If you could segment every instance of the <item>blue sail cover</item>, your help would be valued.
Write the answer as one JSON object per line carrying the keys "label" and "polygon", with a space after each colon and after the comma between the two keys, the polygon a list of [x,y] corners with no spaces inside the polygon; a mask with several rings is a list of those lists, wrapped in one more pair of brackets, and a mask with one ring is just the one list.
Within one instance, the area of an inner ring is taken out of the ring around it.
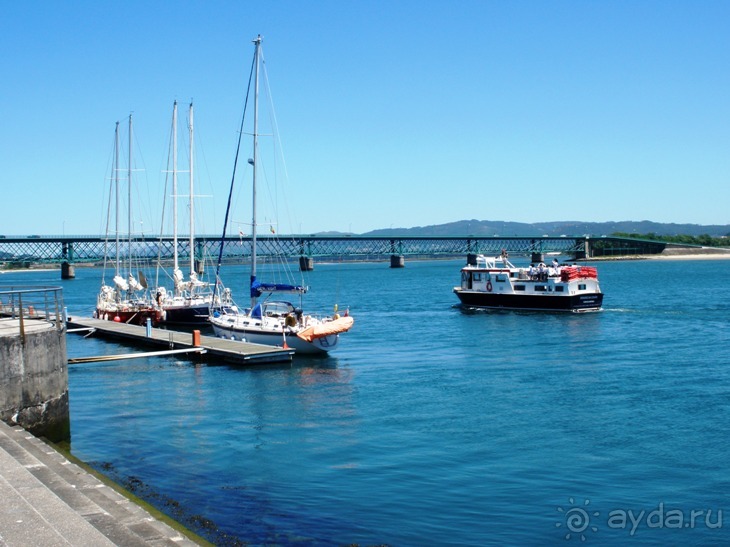
{"label": "blue sail cover", "polygon": [[250,293],[251,297],[259,297],[265,292],[298,292],[303,293],[307,291],[306,287],[285,284],[263,283],[257,280],[253,275],[251,278],[251,284]]}

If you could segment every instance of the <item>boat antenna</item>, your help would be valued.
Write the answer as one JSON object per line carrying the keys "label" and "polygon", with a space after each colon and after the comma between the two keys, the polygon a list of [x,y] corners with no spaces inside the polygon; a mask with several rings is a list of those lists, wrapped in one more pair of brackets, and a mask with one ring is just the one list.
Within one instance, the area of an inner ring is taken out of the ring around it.
{"label": "boat antenna", "polygon": [[215,293],[217,294],[220,283],[219,280],[219,274],[221,266],[227,228],[231,206],[235,178],[243,133],[244,125],[253,75],[256,59],[256,53],[254,57],[251,67],[248,84],[243,113],[241,121],[232,175],[222,233],[216,270]]}
{"label": "boat antenna", "polygon": [[120,276],[120,258],[119,247],[120,245],[119,208],[120,199],[119,201],[119,121],[116,122],[115,137],[115,179],[114,183],[115,193],[115,230],[116,234],[115,239],[116,258],[115,267],[115,276]]}
{"label": "boat antenna", "polygon": [[[173,106],[172,131],[172,148],[173,160],[172,183],[173,227],[173,276],[179,265],[178,248],[178,182],[177,161],[178,157],[177,130],[177,100],[175,100]],[[175,292],[177,297],[177,286]]]}
{"label": "boat antenna", "polygon": [[128,163],[128,237],[128,275],[131,275],[132,269],[132,251],[131,253],[132,245],[132,174],[133,170],[132,163],[133,136],[132,121],[132,113],[129,114],[129,148],[128,152],[129,156]]}
{"label": "boat antenna", "polygon": [[189,275],[191,279],[195,272],[195,241],[194,218],[194,177],[193,173],[194,157],[194,136],[193,113],[193,103],[191,99],[189,107],[189,143],[190,147],[189,160],[189,222],[189,255],[190,267]]}

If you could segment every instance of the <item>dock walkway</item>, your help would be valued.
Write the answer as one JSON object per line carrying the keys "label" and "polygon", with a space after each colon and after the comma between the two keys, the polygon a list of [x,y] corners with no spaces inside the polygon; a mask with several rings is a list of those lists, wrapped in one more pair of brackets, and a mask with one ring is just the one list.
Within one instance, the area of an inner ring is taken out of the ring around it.
{"label": "dock walkway", "polygon": [[[100,336],[129,341],[142,345],[162,347],[168,349],[193,348],[193,333],[154,328],[151,329],[151,336],[147,337],[147,327],[83,317],[74,317],[68,319],[67,325],[69,329],[92,329]],[[200,335],[200,347],[207,351],[198,357],[209,362],[243,364],[250,365],[291,361],[294,354],[294,350],[219,338],[214,336]]]}
{"label": "dock walkway", "polygon": [[46,546],[98,546],[114,545],[148,547],[153,546],[192,546],[198,544],[165,523],[152,517],[148,512],[73,463],[49,446],[18,426],[12,427],[0,420],[0,496],[3,508],[0,512],[0,545],[7,546],[41,545]]}

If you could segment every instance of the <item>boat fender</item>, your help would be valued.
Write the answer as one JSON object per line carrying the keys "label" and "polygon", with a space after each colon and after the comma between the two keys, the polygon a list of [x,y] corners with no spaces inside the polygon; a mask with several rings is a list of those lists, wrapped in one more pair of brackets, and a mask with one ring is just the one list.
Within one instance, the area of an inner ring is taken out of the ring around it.
{"label": "boat fender", "polygon": [[489,280],[486,285],[486,289],[488,292],[492,292],[492,285],[491,280]]}

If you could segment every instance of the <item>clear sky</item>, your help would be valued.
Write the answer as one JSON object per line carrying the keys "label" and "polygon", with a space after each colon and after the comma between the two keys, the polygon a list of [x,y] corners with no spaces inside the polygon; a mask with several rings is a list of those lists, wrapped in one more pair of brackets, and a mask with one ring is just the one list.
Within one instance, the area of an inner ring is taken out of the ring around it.
{"label": "clear sky", "polygon": [[[220,233],[255,35],[264,36],[264,54],[289,176],[285,193],[294,231],[306,233],[333,230],[361,233],[378,228],[425,226],[467,219],[531,222],[562,220],[599,221],[639,220],[705,224],[730,224],[730,2],[723,0],[395,1],[84,1],[5,1],[0,6],[0,234],[98,234],[103,232],[114,125],[133,112],[140,191],[151,219],[141,229],[155,234],[159,229],[172,102],[179,100],[183,126],[189,99],[195,102],[196,171],[201,199],[199,232]],[[235,218],[251,218],[241,199]]]}

